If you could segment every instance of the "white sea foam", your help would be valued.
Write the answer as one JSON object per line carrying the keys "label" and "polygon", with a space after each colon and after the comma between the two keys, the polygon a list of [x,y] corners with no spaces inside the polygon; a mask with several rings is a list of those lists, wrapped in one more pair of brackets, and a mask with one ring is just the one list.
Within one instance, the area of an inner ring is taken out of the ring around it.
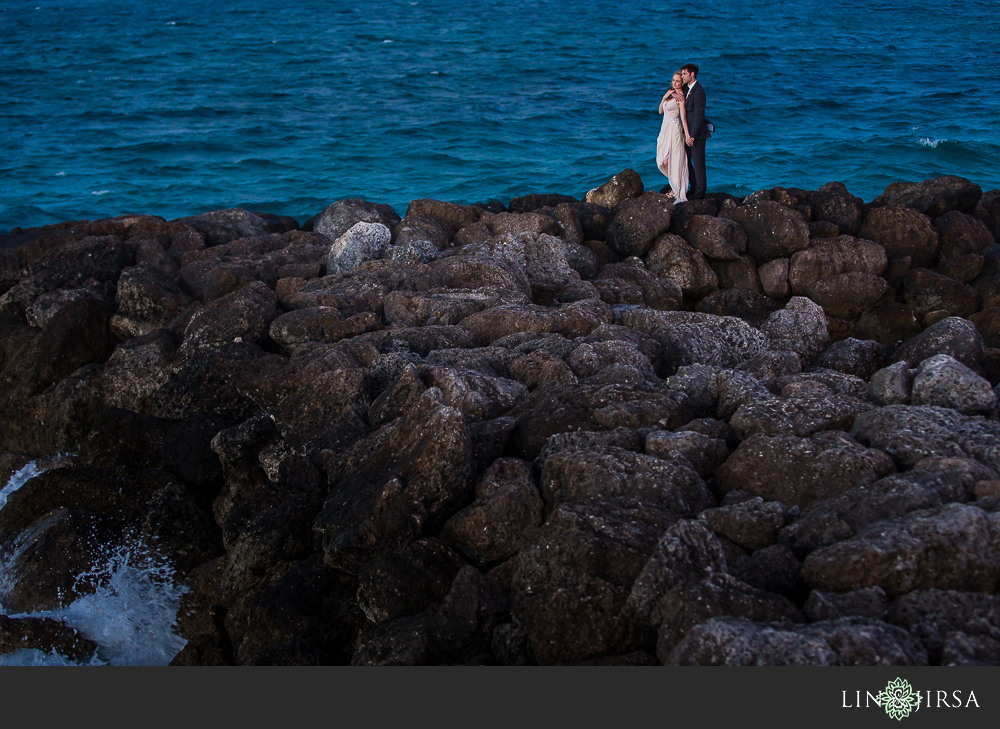
{"label": "white sea foam", "polygon": [[[64,607],[53,610],[10,616],[48,618],[63,622],[97,644],[97,652],[88,665],[167,665],[187,642],[173,630],[181,597],[188,590],[174,584],[172,568],[167,562],[136,543],[126,547],[119,547],[110,551],[104,563],[92,571],[79,575],[76,584],[96,586],[95,590]],[[63,656],[24,650],[0,657],[0,665],[75,665]]]}
{"label": "white sea foam", "polygon": [[111,191],[109,190],[96,190],[91,192],[91,195],[100,196],[102,196],[109,193]]}
{"label": "white sea foam", "polygon": [[930,148],[935,149],[943,142],[947,142],[947,139],[932,139],[928,137],[923,137],[918,140],[918,142],[921,146]]}
{"label": "white sea foam", "polygon": [[[111,548],[95,568],[78,576],[75,583],[90,593],[59,609],[31,613],[30,617],[51,618],[71,626],[98,645],[98,650],[90,665],[166,665],[187,642],[175,632],[174,625],[180,600],[187,589],[174,583],[174,572],[170,563],[136,539],[132,539],[127,545]],[[32,478],[64,461],[69,456],[61,455],[51,459],[31,462],[15,473],[0,492],[0,509],[6,502],[8,497]],[[0,665],[74,665],[73,661],[59,655],[35,650],[22,650],[0,656]],[[16,584],[18,577],[12,568],[26,544],[15,543],[0,561],[0,601]],[[0,614],[7,614],[1,603]],[[27,617],[21,614],[10,617]]]}

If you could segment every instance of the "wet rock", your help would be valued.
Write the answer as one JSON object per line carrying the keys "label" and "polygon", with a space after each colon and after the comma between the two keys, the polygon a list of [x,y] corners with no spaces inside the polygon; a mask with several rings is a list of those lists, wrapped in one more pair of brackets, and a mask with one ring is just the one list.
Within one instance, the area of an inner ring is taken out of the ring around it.
{"label": "wet rock", "polygon": [[225,629],[232,642],[238,661],[245,665],[345,664],[349,660],[353,641],[357,636],[362,617],[352,598],[357,588],[353,579],[325,565],[317,554],[273,573],[264,585],[241,596],[229,610],[225,619]]}
{"label": "wet rock", "polygon": [[892,206],[873,208],[866,214],[859,234],[861,238],[875,242],[884,248],[889,259],[895,259],[910,256],[914,267],[923,267],[933,264],[938,254],[939,242],[939,235],[932,225],[929,217],[907,207]]}
{"label": "wet rock", "polygon": [[679,236],[668,233],[657,238],[646,257],[646,264],[651,272],[655,275],[673,282],[680,288],[684,295],[690,298],[701,298],[718,288],[718,277],[702,253],[693,248]]}
{"label": "wet rock", "polygon": [[755,497],[737,504],[707,509],[699,514],[698,518],[703,521],[717,534],[747,549],[758,550],[773,544],[780,528],[784,526],[786,509],[784,505],[776,501],[765,502],[761,497]]}
{"label": "wet rock", "polygon": [[977,373],[982,373],[985,368],[985,345],[974,324],[964,319],[956,317],[949,317],[940,321],[896,349],[892,356],[893,361],[905,361],[909,366],[914,367],[924,360],[938,354],[948,354]]}
{"label": "wet rock", "polygon": [[847,338],[831,345],[815,362],[815,366],[830,369],[855,376],[867,381],[882,367],[886,357],[886,348],[876,341]]}
{"label": "wet rock", "polygon": [[345,319],[337,308],[320,306],[298,309],[275,317],[271,322],[268,332],[271,339],[288,353],[307,341],[322,341],[331,342],[377,330],[381,327],[381,321],[377,314],[370,312],[363,312]]}
{"label": "wet rock", "polygon": [[687,222],[683,230],[683,237],[690,245],[712,259],[719,260],[738,260],[746,250],[747,238],[742,228],[733,221],[708,215],[694,215]]}
{"label": "wet rock", "polygon": [[97,645],[72,627],[53,619],[28,617],[13,618],[0,614],[0,654],[9,653],[21,650],[36,650],[47,654],[57,653],[73,661],[84,662],[94,655]]}
{"label": "wet rock", "polygon": [[864,447],[843,434],[830,432],[807,438],[783,435],[755,435],[742,442],[735,452],[715,471],[715,477],[723,493],[739,490],[790,506],[806,506],[816,501],[873,483],[893,470],[893,463],[884,453]]}
{"label": "wet rock", "polygon": [[442,535],[475,564],[482,567],[499,563],[515,555],[534,536],[534,530],[542,524],[542,499],[533,480],[530,463],[516,459],[502,458],[493,462],[482,475],[475,485],[475,501],[452,517],[445,525]]}
{"label": "wet rock", "polygon": [[927,665],[927,655],[921,644],[904,630],[879,621],[862,618],[846,618],[800,626],[758,624],[745,619],[720,617],[697,626],[662,661],[668,665]]}
{"label": "wet rock", "polygon": [[559,505],[543,526],[535,542],[521,550],[518,556],[511,587],[512,617],[525,628],[528,646],[538,663],[547,664],[623,653],[629,648],[629,619],[624,609],[632,585],[655,546],[662,531],[678,519],[669,511],[652,505],[633,502],[589,502]]}
{"label": "wet rock", "polygon": [[644,187],[641,178],[634,170],[625,169],[600,186],[587,192],[584,199],[586,203],[595,204],[613,210],[625,199],[636,198],[643,194]]}
{"label": "wet rock", "polygon": [[804,576],[810,584],[821,590],[840,592],[878,585],[890,595],[898,595],[921,589],[952,589],[992,593],[1000,580],[1000,564],[996,545],[1000,537],[1000,521],[976,508],[961,504],[949,504],[876,523],[849,539],[815,551],[805,559]]}
{"label": "wet rock", "polygon": [[885,591],[876,586],[839,594],[812,590],[803,608],[806,615],[811,622],[827,621],[847,617],[858,617],[876,620],[885,620],[888,613],[888,601]]}
{"label": "wet rock", "polygon": [[826,317],[821,307],[804,297],[793,297],[786,305],[784,309],[772,313],[759,330],[767,337],[769,349],[794,351],[802,358],[803,364],[811,363],[829,345],[829,336]]}
{"label": "wet rock", "polygon": [[253,282],[233,293],[219,298],[197,312],[185,326],[182,347],[189,352],[197,348],[225,342],[242,341],[255,344],[263,343],[267,338],[270,325],[276,314],[277,299],[273,291],[260,282]]}
{"label": "wet rock", "polygon": [[918,320],[923,320],[926,315],[933,311],[947,312],[946,316],[950,316],[967,318],[979,310],[979,296],[974,288],[965,286],[952,279],[921,267],[910,271],[903,279],[902,297]]}
{"label": "wet rock", "polygon": [[351,568],[366,556],[400,548],[430,531],[439,529],[472,491],[472,462],[471,445],[460,412],[444,405],[440,391],[432,388],[401,417],[341,452],[323,451],[321,455],[330,493],[315,523],[316,536],[321,542],[328,562]]}
{"label": "wet rock", "polygon": [[910,397],[915,372],[909,368],[905,362],[898,362],[874,373],[870,378],[869,395],[878,405],[897,405],[910,404]]}
{"label": "wet rock", "polygon": [[872,206],[895,205],[910,208],[931,217],[938,217],[952,210],[971,213],[982,195],[981,188],[968,180],[957,176],[942,176],[917,183],[901,182],[891,183],[882,194],[872,201]]}
{"label": "wet rock", "polygon": [[399,552],[379,556],[362,567],[358,575],[358,605],[369,620],[377,623],[419,613],[435,602],[445,597],[456,575],[465,564],[461,558],[439,540],[431,538],[417,540]]}
{"label": "wet rock", "polygon": [[[6,610],[15,614],[50,610],[67,605],[79,597],[93,592],[96,586],[76,578],[95,568],[103,560],[99,545],[109,542],[114,530],[106,528],[94,514],[86,510],[57,507],[46,513],[15,537],[10,536],[0,550],[6,574],[14,579],[2,586],[2,602]],[[5,524],[0,525],[0,535],[11,535],[14,530],[6,531],[10,522],[8,518]],[[5,512],[10,511],[8,502]]]}
{"label": "wet rock", "polygon": [[911,396],[913,405],[931,405],[950,408],[967,415],[978,413],[987,413],[996,406],[997,398],[989,382],[949,355],[941,354],[927,359],[922,362],[913,381]]}
{"label": "wet rock", "polygon": [[667,196],[656,192],[647,192],[637,197],[624,200],[617,207],[614,217],[607,226],[606,233],[607,242],[612,246],[624,257],[643,256],[658,236],[669,228],[671,214],[673,203]]}

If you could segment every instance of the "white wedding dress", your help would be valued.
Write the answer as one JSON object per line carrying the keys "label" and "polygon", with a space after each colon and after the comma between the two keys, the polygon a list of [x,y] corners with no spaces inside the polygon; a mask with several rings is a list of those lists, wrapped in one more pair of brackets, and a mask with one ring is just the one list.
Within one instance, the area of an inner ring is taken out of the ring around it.
{"label": "white wedding dress", "polygon": [[687,156],[682,123],[677,102],[672,98],[663,105],[664,112],[656,148],[656,160],[658,169],[668,178],[676,202],[683,202],[687,200],[686,195],[689,179]]}

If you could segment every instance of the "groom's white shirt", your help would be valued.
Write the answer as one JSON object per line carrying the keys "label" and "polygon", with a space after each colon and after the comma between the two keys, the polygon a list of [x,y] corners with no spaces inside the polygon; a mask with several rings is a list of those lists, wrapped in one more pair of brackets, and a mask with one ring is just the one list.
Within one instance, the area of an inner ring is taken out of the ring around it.
{"label": "groom's white shirt", "polygon": [[689,88],[685,98],[689,97],[692,90],[697,83],[697,79],[695,79],[689,86]]}

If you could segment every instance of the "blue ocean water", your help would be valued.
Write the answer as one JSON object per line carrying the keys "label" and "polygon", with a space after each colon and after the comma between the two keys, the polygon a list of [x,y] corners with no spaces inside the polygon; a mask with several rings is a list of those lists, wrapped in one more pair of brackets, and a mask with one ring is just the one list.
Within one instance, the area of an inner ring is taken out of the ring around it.
{"label": "blue ocean water", "polygon": [[557,0],[370,0],[367,4],[342,0],[222,0],[209,4],[192,0],[0,0],[0,229],[137,212],[172,218],[235,205],[304,219],[338,198],[355,197],[392,204],[401,215],[411,199],[422,197],[468,202],[544,191],[581,196],[627,166],[637,170],[651,190],[667,182],[655,167],[656,109],[671,72],[687,61],[698,63],[717,133],[707,146],[709,190],[744,194],[777,184],[809,188],[837,179],[868,201],[889,183],[957,173],[989,189],[1000,186],[1000,6],[993,0],[799,0],[795,2],[718,0],[693,6],[641,0],[570,2]]}

